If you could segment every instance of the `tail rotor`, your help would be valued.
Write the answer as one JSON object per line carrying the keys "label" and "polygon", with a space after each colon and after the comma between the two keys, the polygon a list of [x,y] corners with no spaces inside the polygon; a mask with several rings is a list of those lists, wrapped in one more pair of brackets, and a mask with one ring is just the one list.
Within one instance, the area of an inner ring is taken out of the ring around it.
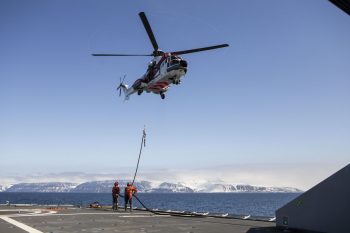
{"label": "tail rotor", "polygon": [[120,76],[120,83],[118,87],[117,86],[117,90],[119,90],[119,96],[121,96],[122,88],[126,88],[125,83],[124,85],[124,81],[126,77],[126,76],[125,74],[122,80]]}

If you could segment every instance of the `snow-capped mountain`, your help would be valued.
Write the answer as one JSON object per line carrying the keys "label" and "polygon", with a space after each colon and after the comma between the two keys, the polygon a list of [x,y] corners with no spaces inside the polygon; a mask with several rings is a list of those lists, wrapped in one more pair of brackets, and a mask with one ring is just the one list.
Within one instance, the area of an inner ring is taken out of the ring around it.
{"label": "snow-capped mountain", "polygon": [[[244,192],[265,192],[263,193],[272,192],[303,192],[297,188],[287,187],[268,187],[239,184],[227,184],[207,183],[200,185],[197,187],[189,187],[181,183],[173,183],[165,182],[158,184],[148,181],[138,181],[134,183],[140,193],[191,193],[195,192],[206,193],[215,193],[228,192],[232,193],[235,192],[239,193]],[[15,184],[9,187],[0,186],[0,191],[11,192],[65,192],[88,193],[110,193],[114,182],[113,180],[107,180],[105,181],[97,181],[87,182],[79,184],[59,182],[39,183],[23,183]],[[123,189],[128,181],[124,180],[119,180],[119,186]]]}
{"label": "snow-capped mountain", "polygon": [[196,192],[203,192],[207,193],[218,192],[236,192],[237,190],[234,185],[217,184],[213,184],[208,183],[201,185],[196,189]]}
{"label": "snow-capped mountain", "polygon": [[189,193],[193,193],[194,191],[194,190],[180,183],[175,184],[173,183],[164,182],[160,184],[159,187],[155,188],[152,189],[147,192],[152,192],[169,193],[176,192]]}
{"label": "snow-capped mountain", "polygon": [[10,192],[69,192],[77,186],[79,184],[72,183],[54,182],[51,182],[47,183],[23,183],[15,184],[3,191]]}
{"label": "snow-capped mountain", "polygon": [[8,187],[0,185],[0,192],[1,192],[5,191]]}
{"label": "snow-capped mountain", "polygon": [[271,192],[302,192],[302,191],[296,188],[288,187],[271,187],[255,186],[243,184],[230,185],[226,184],[212,184],[208,183],[198,187],[195,191],[196,192],[212,193],[219,192]]}
{"label": "snow-capped mountain", "polygon": [[[79,185],[75,188],[71,190],[70,191],[70,192],[91,193],[107,193],[111,192],[112,187],[115,181],[111,180],[106,180],[108,181],[98,181],[86,182]],[[151,189],[151,182],[145,181],[141,181],[139,182],[135,182],[134,184],[137,188],[139,192],[146,192]],[[128,181],[124,180],[121,180],[117,182],[119,182],[119,186],[121,187],[125,187]]]}

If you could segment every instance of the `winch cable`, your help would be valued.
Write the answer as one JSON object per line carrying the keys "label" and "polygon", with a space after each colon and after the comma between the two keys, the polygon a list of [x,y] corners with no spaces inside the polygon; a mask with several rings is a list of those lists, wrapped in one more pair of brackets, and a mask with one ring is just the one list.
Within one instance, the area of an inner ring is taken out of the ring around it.
{"label": "winch cable", "polygon": [[[168,215],[178,217],[206,217],[206,215],[189,212],[172,212],[160,211],[156,211],[147,207],[140,199],[139,197],[133,194],[133,195],[136,199],[143,207],[147,211],[157,215]],[[137,163],[135,171],[134,178],[132,181],[132,185],[134,185],[137,174],[139,167],[142,151],[143,147],[146,147],[146,127],[144,127],[142,135],[141,144],[139,155],[138,160],[137,158]],[[224,217],[218,216],[211,216],[209,217],[216,218],[222,218]],[[265,223],[264,219],[260,221],[264,221]],[[267,222],[269,222],[269,221],[265,221]]]}
{"label": "winch cable", "polygon": [[173,212],[157,211],[150,209],[146,206],[144,204],[135,194],[134,196],[138,201],[145,209],[147,211],[157,215],[167,215],[181,217],[205,217],[205,215],[192,213],[190,212],[187,213]]}
{"label": "winch cable", "polygon": [[[191,212],[170,212],[160,211],[156,211],[147,207],[139,198],[139,197],[133,194],[133,195],[136,199],[145,209],[147,211],[157,215],[164,215],[180,217],[205,217],[207,216],[203,214],[199,214]],[[143,132],[139,154],[136,169],[134,175],[133,182],[132,180],[132,185],[134,184],[137,174],[140,160],[142,152],[143,147],[147,146],[146,145],[146,131],[144,126]],[[211,216],[209,217],[216,218],[222,218],[224,217],[218,216]],[[260,221],[266,222],[270,222],[271,221],[259,220]]]}
{"label": "winch cable", "polygon": [[[135,195],[133,195],[144,208],[148,211],[154,214],[161,215],[181,216],[184,217],[203,217],[203,215],[191,213],[171,213],[165,212],[155,211],[149,208]],[[144,126],[143,132],[140,149],[138,159],[137,164],[134,175],[132,183],[132,185],[134,184],[137,174],[140,160],[142,152],[143,147],[147,146],[146,145],[146,131]]]}
{"label": "winch cable", "polygon": [[134,184],[138,170],[140,159],[143,147],[144,146],[145,148],[146,144],[146,135],[145,126],[143,130],[143,135],[142,137],[140,149],[136,168],[134,175],[133,182],[132,180],[132,185]]}

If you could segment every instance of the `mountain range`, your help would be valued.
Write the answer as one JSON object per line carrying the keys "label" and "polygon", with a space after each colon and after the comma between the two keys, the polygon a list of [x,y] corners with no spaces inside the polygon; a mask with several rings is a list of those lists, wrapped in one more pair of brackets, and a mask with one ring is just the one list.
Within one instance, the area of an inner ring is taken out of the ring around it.
{"label": "mountain range", "polygon": [[[255,192],[260,192],[264,193],[273,192],[301,192],[303,191],[292,187],[272,187],[256,186],[245,184],[230,184],[208,183],[200,185],[196,187],[189,187],[181,183],[174,183],[164,182],[160,184],[148,181],[138,181],[134,183],[139,192],[144,193],[219,193],[223,192],[228,193]],[[81,183],[81,184],[65,182],[28,183],[20,183],[9,186],[4,186],[0,185],[0,192],[59,192],[82,193],[110,193],[114,182],[113,180],[108,180],[104,181],[94,181]],[[126,180],[121,180],[118,185],[122,188],[126,186],[127,182]]]}

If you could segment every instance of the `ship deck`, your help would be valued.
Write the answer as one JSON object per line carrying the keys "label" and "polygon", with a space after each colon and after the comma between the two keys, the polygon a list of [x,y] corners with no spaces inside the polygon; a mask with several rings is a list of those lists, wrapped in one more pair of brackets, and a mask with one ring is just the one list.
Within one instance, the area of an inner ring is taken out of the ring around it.
{"label": "ship deck", "polygon": [[173,233],[218,232],[223,233],[227,232],[234,233],[251,233],[284,232],[275,228],[275,222],[270,222],[246,220],[228,218],[198,217],[184,217],[164,215],[157,215],[146,211],[138,210],[131,212],[122,210],[114,212],[109,208],[104,208],[94,209],[69,206],[64,207],[46,206],[3,206],[0,206],[0,232],[9,233],[22,233],[26,232],[35,233],[48,232],[52,233],[75,232],[140,232],[168,232]]}

